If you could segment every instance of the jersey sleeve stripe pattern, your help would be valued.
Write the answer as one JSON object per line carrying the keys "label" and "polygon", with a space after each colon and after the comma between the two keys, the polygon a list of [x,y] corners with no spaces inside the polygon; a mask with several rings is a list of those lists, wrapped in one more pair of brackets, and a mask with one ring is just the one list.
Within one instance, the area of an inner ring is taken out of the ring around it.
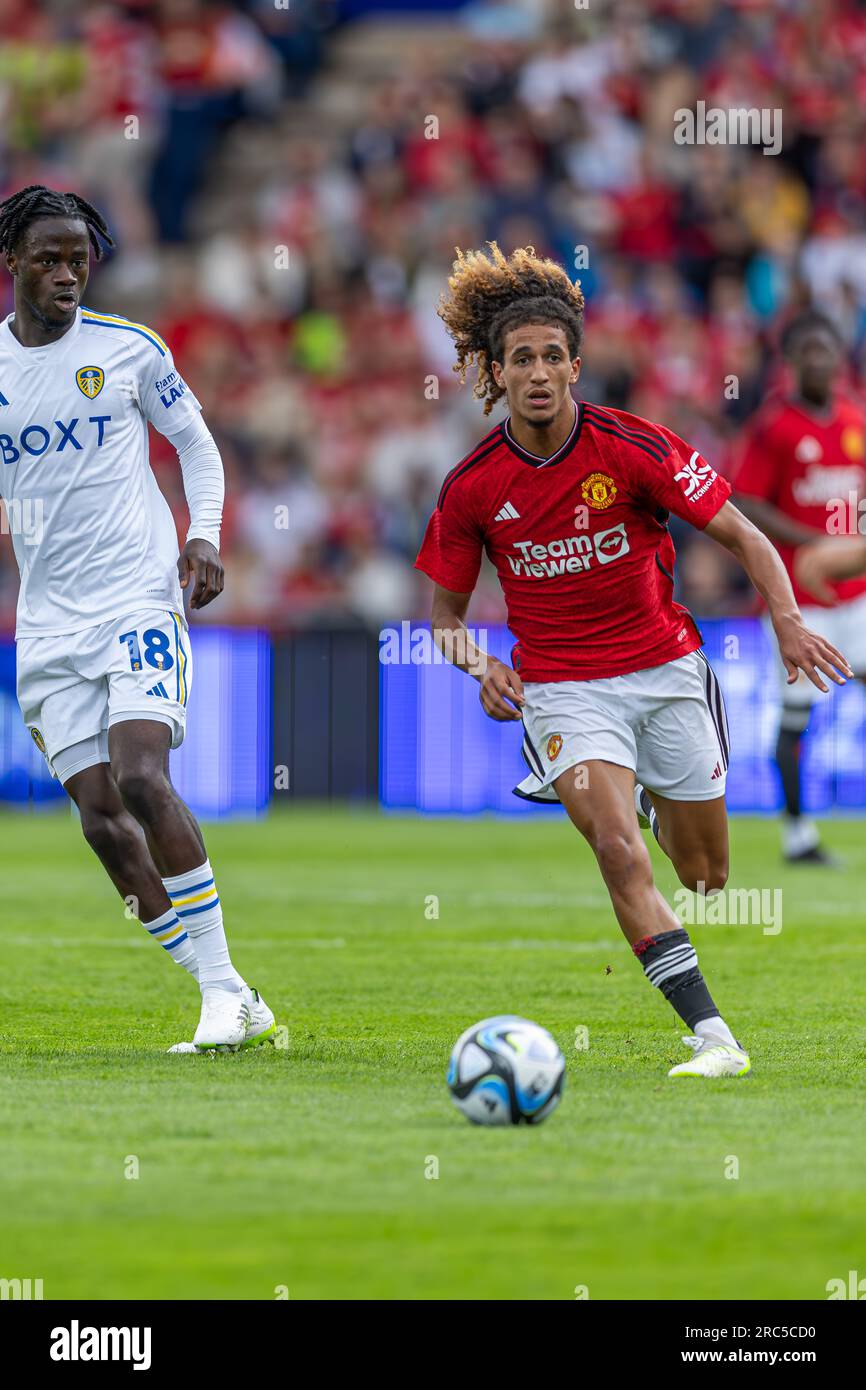
{"label": "jersey sleeve stripe pattern", "polygon": [[162,356],[166,356],[168,351],[166,344],[156,333],[145,325],[131,322],[116,316],[98,314],[94,311],[82,308],[82,323],[98,326],[119,328],[138,333],[152,343]]}
{"label": "jersey sleeve stripe pattern", "polygon": [[661,435],[649,434],[624,425],[614,417],[606,414],[597,407],[585,405],[586,420],[592,427],[632,444],[661,463],[671,452],[671,447]]}
{"label": "jersey sleeve stripe pattern", "polygon": [[453,482],[465,472],[486,457],[498,446],[501,441],[502,426],[498,425],[495,430],[481,441],[474,451],[452,469],[447,475],[441,488],[436,508],[441,511],[448,491]]}

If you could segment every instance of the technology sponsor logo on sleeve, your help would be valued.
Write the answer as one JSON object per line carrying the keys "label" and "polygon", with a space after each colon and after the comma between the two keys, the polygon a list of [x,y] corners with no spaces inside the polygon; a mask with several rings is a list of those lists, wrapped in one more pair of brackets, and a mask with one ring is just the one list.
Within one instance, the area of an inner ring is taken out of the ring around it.
{"label": "technology sponsor logo on sleeve", "polygon": [[674,475],[674,479],[680,483],[685,497],[689,502],[693,503],[697,501],[706,493],[718,476],[716,471],[706,461],[702,460],[697,449],[692,455],[688,463]]}

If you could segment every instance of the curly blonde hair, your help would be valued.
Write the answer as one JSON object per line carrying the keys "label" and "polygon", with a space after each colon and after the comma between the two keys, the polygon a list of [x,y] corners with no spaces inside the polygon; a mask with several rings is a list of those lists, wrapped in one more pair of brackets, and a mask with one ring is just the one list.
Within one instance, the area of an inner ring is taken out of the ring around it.
{"label": "curly blonde hair", "polygon": [[505,395],[505,389],[496,384],[490,364],[501,361],[506,333],[525,324],[558,324],[566,332],[571,360],[578,356],[583,334],[584,297],[578,283],[572,282],[563,267],[553,260],[538,258],[533,245],[517,249],[507,259],[494,240],[483,250],[464,252],[459,248],[448,283],[448,294],[442,293],[437,310],[457,348],[457,362],[453,370],[464,384],[469,367],[477,365],[477,378],[472,393],[484,402],[484,414],[489,415],[494,404]]}

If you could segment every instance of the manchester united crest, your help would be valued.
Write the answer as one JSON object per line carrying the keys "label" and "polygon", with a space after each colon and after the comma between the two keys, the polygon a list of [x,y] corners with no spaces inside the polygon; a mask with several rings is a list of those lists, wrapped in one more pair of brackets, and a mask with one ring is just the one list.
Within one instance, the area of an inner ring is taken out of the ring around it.
{"label": "manchester united crest", "polygon": [[612,478],[608,475],[598,472],[594,472],[584,479],[581,485],[581,491],[584,501],[594,509],[603,510],[611,506],[615,500],[618,490]]}
{"label": "manchester united crest", "polygon": [[562,736],[558,733],[550,736],[547,742],[547,757],[550,762],[555,761],[562,747],[563,741]]}
{"label": "manchester united crest", "polygon": [[842,432],[840,443],[843,451],[850,459],[862,460],[866,451],[863,432],[855,426],[847,426]]}
{"label": "manchester united crest", "polygon": [[79,388],[86,397],[91,400],[96,398],[102,390],[105,378],[103,369],[95,366],[84,366],[76,372],[76,381]]}

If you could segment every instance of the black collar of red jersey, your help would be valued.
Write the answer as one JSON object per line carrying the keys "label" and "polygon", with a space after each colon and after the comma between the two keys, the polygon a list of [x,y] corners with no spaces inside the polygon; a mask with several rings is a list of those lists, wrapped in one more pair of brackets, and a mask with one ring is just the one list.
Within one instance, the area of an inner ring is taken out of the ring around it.
{"label": "black collar of red jersey", "polygon": [[509,430],[510,416],[501,423],[500,430],[504,444],[522,461],[537,468],[558,464],[571,454],[578,443],[583,423],[583,402],[575,402],[575,418],[572,430],[568,437],[556,452],[548,457],[538,456],[525,449],[515,441]]}

